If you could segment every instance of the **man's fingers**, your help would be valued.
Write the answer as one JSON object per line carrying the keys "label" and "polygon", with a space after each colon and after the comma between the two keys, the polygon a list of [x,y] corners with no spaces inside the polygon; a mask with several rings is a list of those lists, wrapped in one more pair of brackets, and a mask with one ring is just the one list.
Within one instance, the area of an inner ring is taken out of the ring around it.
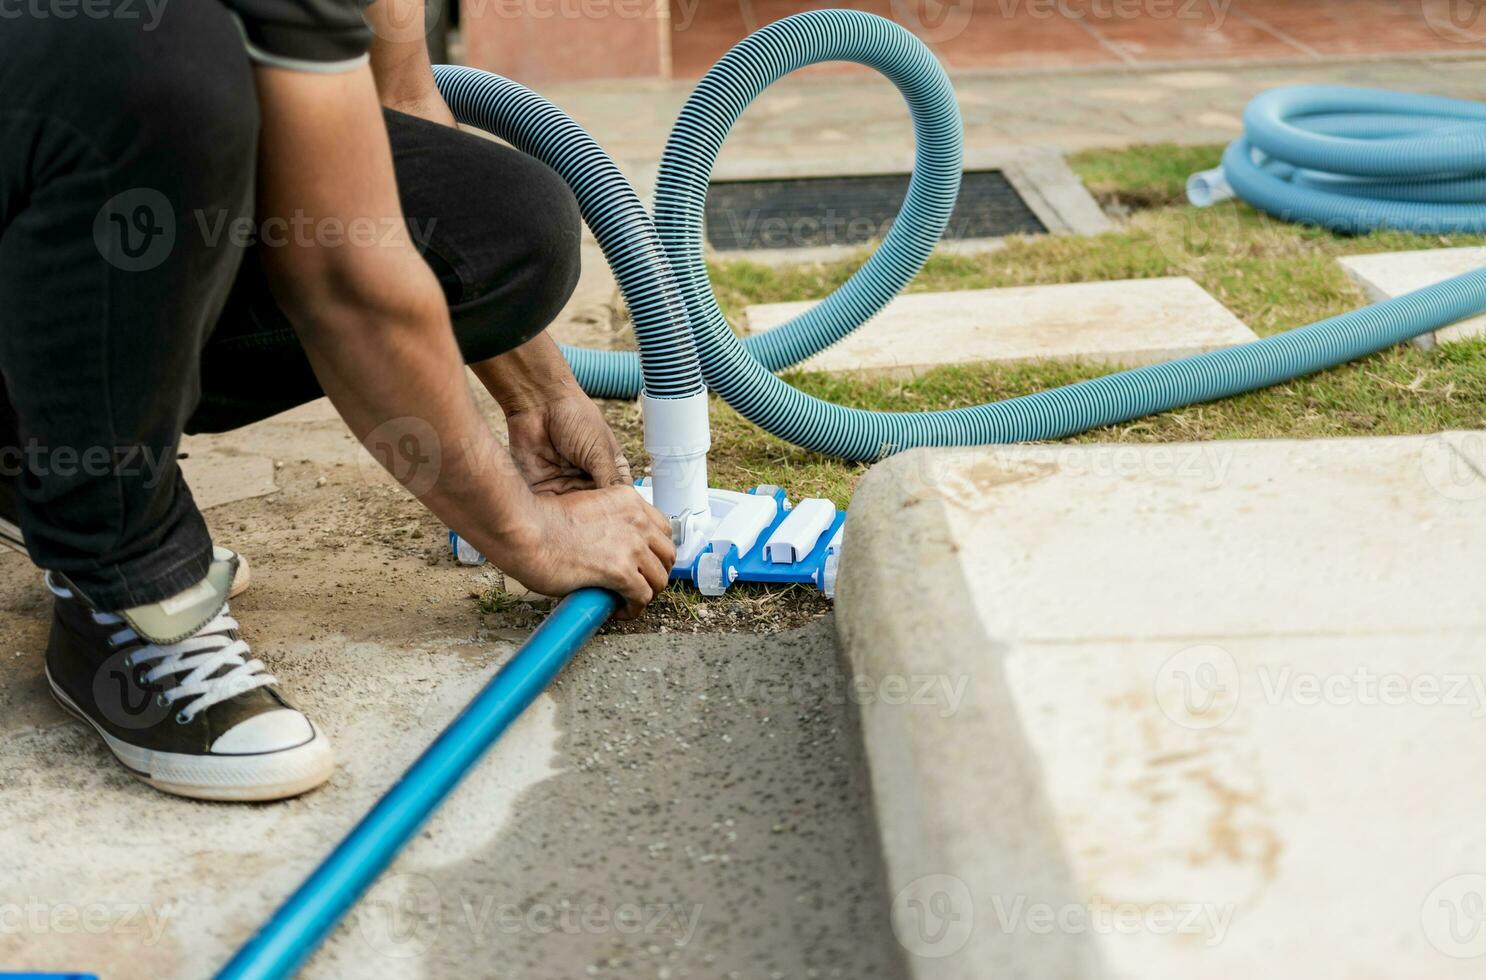
{"label": "man's fingers", "polygon": [[654,529],[647,538],[651,553],[662,563],[665,569],[669,570],[675,562],[675,544],[670,534],[669,524],[663,529]]}
{"label": "man's fingers", "polygon": [[675,563],[675,544],[672,538],[670,521],[662,512],[637,497],[645,520],[638,527],[646,541],[651,553],[668,569]]}
{"label": "man's fingers", "polygon": [[617,616],[622,619],[633,619],[639,616],[654,595],[654,591],[645,576],[636,569],[632,571],[615,587],[625,604]]}
{"label": "man's fingers", "polygon": [[634,482],[630,466],[624,454],[616,448],[613,455],[614,469],[610,483],[600,485],[630,486]]}
{"label": "man's fingers", "polygon": [[668,573],[661,560],[652,553],[647,553],[641,556],[639,569],[652,590],[652,597],[665,589],[668,583]]}
{"label": "man's fingers", "polygon": [[588,471],[597,486],[604,487],[631,485],[633,481],[627,460],[611,440],[608,445],[595,448],[587,461]]}
{"label": "man's fingers", "polygon": [[542,480],[530,486],[534,493],[564,494],[576,490],[588,490],[595,489],[595,483],[586,475],[578,476],[557,476]]}

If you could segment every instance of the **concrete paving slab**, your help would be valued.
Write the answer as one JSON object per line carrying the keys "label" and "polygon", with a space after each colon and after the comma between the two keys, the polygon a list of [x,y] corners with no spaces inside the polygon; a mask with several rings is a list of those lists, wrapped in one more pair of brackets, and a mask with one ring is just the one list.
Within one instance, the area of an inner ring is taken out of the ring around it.
{"label": "concrete paving slab", "polygon": [[1486,935],[1465,925],[1486,895],[1486,784],[1472,777],[1486,704],[1486,609],[1479,600],[1486,527],[1486,432],[1403,438],[1159,445],[1027,446],[902,453],[868,472],[853,502],[837,606],[839,634],[853,670],[868,686],[906,677],[917,698],[862,700],[862,722],[894,903],[894,929],[917,947],[909,965],[916,978],[1044,977],[1477,977]]}
{"label": "concrete paving slab", "polygon": [[274,461],[266,456],[243,453],[230,445],[210,437],[196,436],[182,439],[179,464],[198,506],[203,510],[238,501],[274,493],[277,488],[274,478]]}
{"label": "concrete paving slab", "polygon": [[[1257,336],[1191,279],[1182,276],[1152,279],[1053,285],[902,295],[844,340],[800,364],[801,369],[899,376],[916,374],[936,366],[991,361],[1078,360],[1115,365],[1149,364],[1251,341]],[[768,330],[813,307],[815,301],[754,305],[746,310],[749,331]]]}
{"label": "concrete paving slab", "polygon": [[[1486,247],[1464,247],[1447,249],[1409,251],[1340,257],[1338,261],[1350,277],[1375,301],[1391,298],[1433,285],[1450,278],[1486,267]],[[1486,336],[1486,315],[1469,319],[1415,339],[1415,345],[1430,348],[1439,343]]]}

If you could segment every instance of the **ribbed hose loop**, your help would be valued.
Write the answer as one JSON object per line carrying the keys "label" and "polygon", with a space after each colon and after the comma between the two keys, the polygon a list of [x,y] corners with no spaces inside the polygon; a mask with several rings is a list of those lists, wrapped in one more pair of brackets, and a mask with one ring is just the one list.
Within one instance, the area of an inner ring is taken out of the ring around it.
{"label": "ribbed hose loop", "polygon": [[[898,87],[909,107],[915,133],[916,158],[905,200],[881,246],[841,287],[811,310],[772,330],[743,340],[743,346],[768,372],[784,369],[835,343],[880,310],[916,275],[947,225],[957,197],[962,166],[962,123],[950,81],[927,48],[911,33],[879,17],[850,11],[826,10],[787,18],[746,37],[700,80],[675,123],[660,164],[655,201],[656,227],[686,294],[694,328],[716,312],[702,254],[702,219],[711,170],[726,136],[746,107],[770,84],[798,68],[824,61],[852,61],[877,69]],[[720,391],[723,386],[709,375],[707,355],[703,354],[703,370],[710,386]],[[706,349],[708,327],[703,327],[697,342]]]}
{"label": "ribbed hose loop", "polygon": [[1318,226],[1340,233],[1357,234],[1380,228],[1425,234],[1486,233],[1486,104],[1442,97],[1341,86],[1293,86],[1271,90],[1253,99],[1244,112],[1245,135],[1227,148],[1223,160],[1223,172],[1236,193],[1248,203],[1280,219]]}
{"label": "ribbed hose loop", "polygon": [[[600,369],[578,376],[586,391],[597,397],[633,397],[641,388],[655,398],[682,398],[703,391],[701,374],[684,307],[650,216],[622,172],[585,131],[549,102],[524,87],[492,73],[456,66],[435,66],[434,75],[441,92],[457,119],[493,134],[552,167],[572,188],[583,216],[605,253],[628,305],[641,353],[581,351]],[[603,378],[623,372],[601,370],[613,361],[627,361],[632,365],[633,385],[605,386]]]}
{"label": "ribbed hose loop", "polygon": [[[1271,385],[1350,361],[1486,310],[1486,270],[1258,341],[995,403],[926,413],[884,413],[837,406],[800,392],[771,374],[836,342],[881,308],[917,271],[942,232],[957,193],[961,155],[961,125],[947,78],[924,44],[886,19],[854,11],[823,10],[786,17],[746,38],[706,74],[683,109],[661,160],[653,227],[622,177],[586,134],[554,108],[514,83],[471,69],[437,68],[439,83],[459,119],[490,130],[548,163],[569,180],[629,302],[648,318],[635,326],[641,354],[564,349],[580,382],[593,396],[630,397],[638,391],[642,363],[646,391],[679,392],[698,365],[708,385],[742,415],[789,443],[845,459],[870,461],[911,446],[984,444],[1050,439]],[[909,105],[918,146],[915,169],[902,210],[880,248],[840,289],[800,318],[744,342],[733,335],[716,304],[702,256],[702,220],[710,170],[732,124],[764,87],[791,70],[825,60],[853,60],[877,68],[898,85]],[[1224,165],[1243,157],[1231,183],[1246,200],[1283,217],[1336,227],[1396,227],[1389,221],[1454,218],[1450,230],[1480,230],[1485,213],[1465,197],[1486,172],[1476,161],[1486,160],[1486,108],[1450,100],[1343,98],[1328,90],[1325,98],[1279,97],[1250,107],[1250,135],[1230,149]],[[1426,106],[1448,123],[1433,126],[1395,117],[1401,106]],[[1410,200],[1378,203],[1369,195],[1377,186],[1409,185]],[[1358,153],[1358,136],[1367,134],[1379,144]],[[674,311],[683,302],[691,341]],[[1408,167],[1391,160],[1390,145],[1396,143]],[[1417,182],[1416,164],[1429,168],[1430,179]],[[1268,156],[1255,161],[1249,139]],[[1308,133],[1295,124],[1301,116],[1314,126]]]}

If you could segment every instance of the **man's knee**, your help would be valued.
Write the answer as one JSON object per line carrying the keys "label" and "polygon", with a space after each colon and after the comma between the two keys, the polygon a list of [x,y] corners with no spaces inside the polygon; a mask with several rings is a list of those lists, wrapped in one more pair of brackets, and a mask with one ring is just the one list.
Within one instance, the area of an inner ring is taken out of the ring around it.
{"label": "man's knee", "polygon": [[506,284],[512,267],[523,294],[519,298],[534,320],[540,320],[538,331],[559,313],[576,286],[580,267],[581,218],[576,200],[564,180],[547,166],[530,157],[520,156],[512,163],[510,176],[525,206],[490,215],[489,227],[504,235],[514,255],[505,270],[487,270],[474,289],[476,295],[484,296]]}
{"label": "man's knee", "polygon": [[452,303],[456,328],[469,360],[478,360],[511,349],[536,336],[557,317],[572,294],[579,276],[582,223],[577,203],[566,183],[554,171],[532,158],[506,151],[509,157],[501,167],[502,178],[520,190],[514,197],[522,203],[512,208],[511,197],[490,200],[488,208],[474,207],[474,217],[491,237],[491,247],[479,250],[465,258],[475,266],[460,298]]}

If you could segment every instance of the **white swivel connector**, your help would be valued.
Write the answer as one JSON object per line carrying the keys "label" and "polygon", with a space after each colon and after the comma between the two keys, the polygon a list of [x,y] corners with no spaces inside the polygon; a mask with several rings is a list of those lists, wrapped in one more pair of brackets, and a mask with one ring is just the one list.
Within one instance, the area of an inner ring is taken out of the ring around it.
{"label": "white swivel connector", "polygon": [[705,515],[708,509],[707,459],[710,443],[707,393],[703,391],[685,398],[652,398],[647,395],[641,397],[644,421],[644,446],[650,457],[653,504],[669,517]]}
{"label": "white swivel connector", "polygon": [[1189,177],[1186,186],[1186,194],[1190,203],[1199,208],[1204,208],[1235,197],[1236,193],[1229,183],[1222,166],[1214,169],[1195,173]]}

